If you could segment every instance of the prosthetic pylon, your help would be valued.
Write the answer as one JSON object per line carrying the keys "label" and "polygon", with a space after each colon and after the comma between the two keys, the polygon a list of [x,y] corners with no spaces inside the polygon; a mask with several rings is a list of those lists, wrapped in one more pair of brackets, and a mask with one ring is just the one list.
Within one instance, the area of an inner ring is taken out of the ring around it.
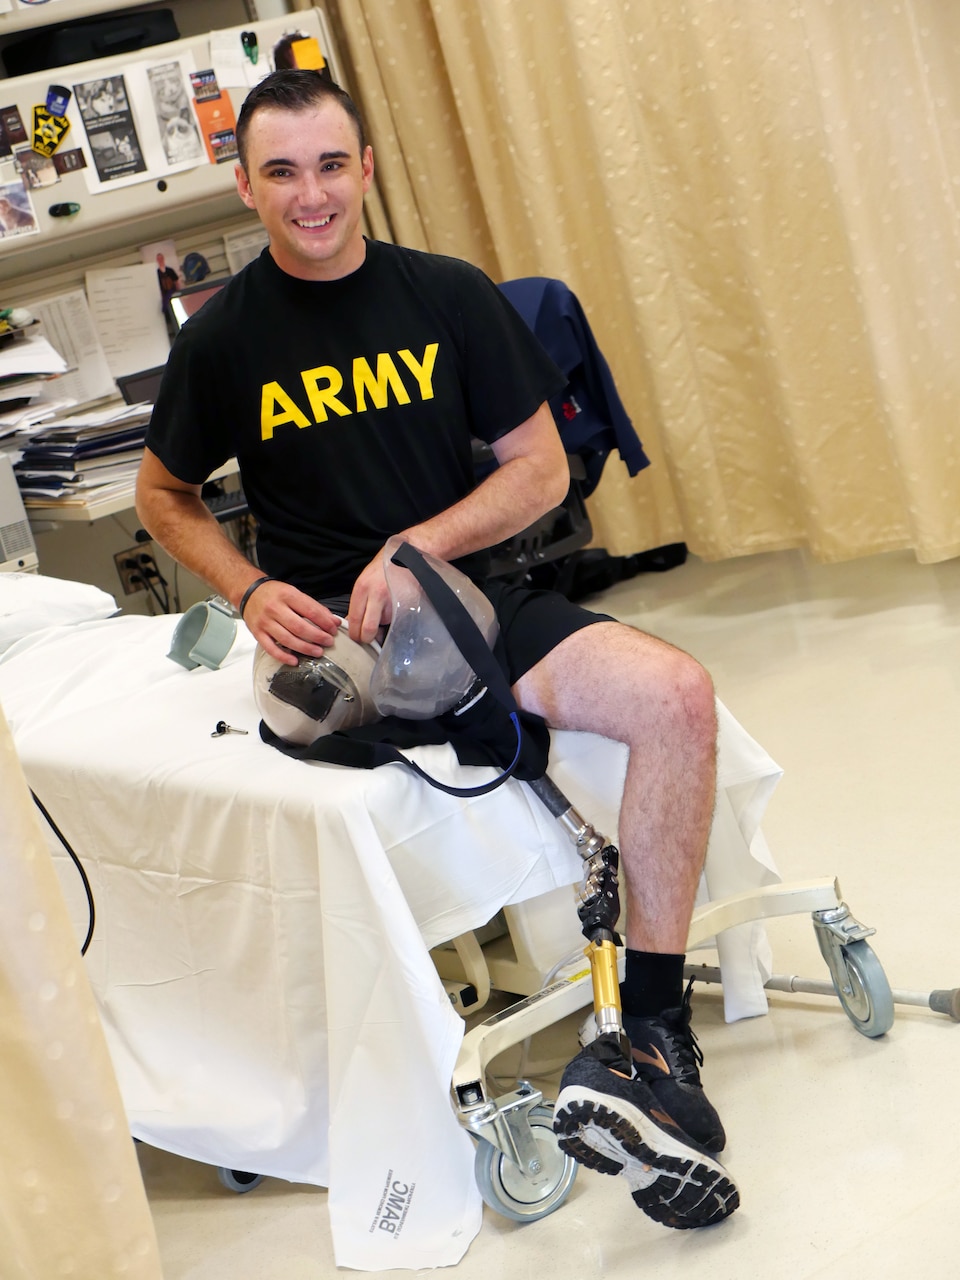
{"label": "prosthetic pylon", "polygon": [[616,1036],[626,1063],[631,1059],[630,1044],[623,1027],[619,985],[617,947],[621,940],[616,930],[620,912],[619,887],[619,850],[582,817],[547,774],[528,784],[562,826],[575,845],[583,861],[584,876],[579,891],[578,915],[587,944],[585,952],[590,962],[595,1016],[598,1036]]}

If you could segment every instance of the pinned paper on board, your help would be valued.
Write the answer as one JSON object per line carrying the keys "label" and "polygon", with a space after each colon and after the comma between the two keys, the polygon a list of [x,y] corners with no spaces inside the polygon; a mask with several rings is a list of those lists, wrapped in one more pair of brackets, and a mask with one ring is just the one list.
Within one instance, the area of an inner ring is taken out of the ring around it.
{"label": "pinned paper on board", "polygon": [[165,364],[169,353],[170,344],[157,285],[157,267],[149,262],[123,267],[90,269],[85,274],[86,293],[89,306],[111,373],[115,378]]}
{"label": "pinned paper on board", "polygon": [[140,257],[142,262],[155,264],[160,294],[164,300],[172,293],[181,288],[184,282],[181,277],[181,263],[174,239],[167,239],[140,246]]}
{"label": "pinned paper on board", "polygon": [[167,162],[171,165],[200,160],[204,153],[196,121],[192,112],[181,65],[177,60],[148,68],[147,75],[150,86],[156,120]]}
{"label": "pinned paper on board", "polygon": [[322,70],[326,68],[326,61],[323,55],[318,41],[312,37],[306,37],[293,41],[290,47],[291,54],[295,68]]}
{"label": "pinned paper on board", "polygon": [[272,52],[274,65],[277,70],[286,69],[305,69],[316,70],[326,79],[332,81],[332,76],[318,40],[298,30],[286,33],[274,44]]}
{"label": "pinned paper on board", "polygon": [[217,80],[222,90],[233,88],[248,90],[255,86],[270,70],[269,60],[260,58],[256,64],[251,62],[244,49],[239,35],[235,30],[211,31],[209,41],[209,52],[210,62],[216,73]]}
{"label": "pinned paper on board", "polygon": [[61,177],[65,174],[74,172],[85,168],[87,163],[83,150],[78,147],[66,151],[58,150],[52,157],[53,166],[57,174]]}
{"label": "pinned paper on board", "polygon": [[237,161],[239,157],[236,139],[236,117],[229,93],[221,92],[214,68],[192,73],[190,78],[194,95],[194,107],[208,157],[213,164]]}
{"label": "pinned paper on board", "polygon": [[83,289],[76,289],[41,300],[28,299],[26,306],[41,324],[40,332],[64,358],[68,367],[50,386],[48,394],[41,393],[41,399],[67,398],[80,404],[101,399],[115,393],[115,385]]}
{"label": "pinned paper on board", "polygon": [[86,135],[86,147],[93,164],[85,173],[88,188],[93,194],[159,178],[210,163],[202,138],[188,87],[195,65],[193,55],[188,53],[157,63],[144,61],[128,63],[122,75],[114,75],[73,86],[77,106],[80,111]]}
{"label": "pinned paper on board", "polygon": [[0,132],[3,136],[0,140],[0,156],[10,154],[13,145],[28,143],[29,141],[18,107],[14,104],[0,108]]}
{"label": "pinned paper on board", "polygon": [[32,190],[55,185],[61,179],[53,157],[43,155],[31,147],[22,147],[15,150],[13,154],[14,163],[26,188]]}
{"label": "pinned paper on board", "polygon": [[231,275],[235,275],[245,266],[260,256],[269,243],[269,235],[259,222],[251,227],[246,227],[238,231],[225,233],[223,237],[224,249]]}
{"label": "pinned paper on board", "polygon": [[22,236],[37,233],[39,228],[33,204],[22,178],[19,174],[13,161],[8,159],[0,163],[0,237]]}
{"label": "pinned paper on board", "polygon": [[103,183],[112,182],[145,172],[147,167],[143,155],[123,75],[113,75],[73,85],[73,90],[99,180]]}

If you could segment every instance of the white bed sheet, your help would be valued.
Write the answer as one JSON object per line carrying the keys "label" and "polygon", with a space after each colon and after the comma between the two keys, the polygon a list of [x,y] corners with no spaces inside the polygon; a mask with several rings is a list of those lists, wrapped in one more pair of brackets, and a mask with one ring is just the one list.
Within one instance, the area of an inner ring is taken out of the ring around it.
{"label": "white bed sheet", "polygon": [[[48,630],[15,646],[0,660],[0,697],[29,783],[85,862],[98,906],[97,930],[86,960],[134,1136],[187,1157],[327,1187],[337,1264],[365,1270],[453,1265],[479,1229],[482,1209],[472,1173],[473,1147],[452,1113],[448,1085],[463,1031],[428,956],[428,948],[487,921],[501,907],[580,880],[580,860],[561,829],[526,787],[512,782],[472,801],[446,796],[398,765],[369,772],[294,761],[260,742],[250,677],[253,643],[243,627],[222,669],[187,672],[166,658],[176,618],[125,617]],[[720,781],[717,812],[701,896],[715,897],[779,880],[759,824],[781,770],[721,706]],[[593,734],[555,734],[550,774],[596,828],[614,835],[626,752]],[[747,925],[718,939],[728,1019],[764,1012],[768,959],[762,925]],[[413,753],[434,775],[472,784],[490,771],[460,770],[449,747],[429,747]],[[377,1229],[384,1192],[392,1183],[413,1189],[401,1231]],[[250,733],[210,737],[219,719]]]}

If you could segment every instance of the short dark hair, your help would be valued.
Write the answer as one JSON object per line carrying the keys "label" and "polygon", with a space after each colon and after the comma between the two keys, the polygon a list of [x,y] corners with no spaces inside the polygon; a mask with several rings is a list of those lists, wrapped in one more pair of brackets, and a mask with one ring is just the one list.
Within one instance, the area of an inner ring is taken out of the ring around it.
{"label": "short dark hair", "polygon": [[246,139],[250,121],[257,110],[266,108],[295,111],[318,105],[325,100],[336,101],[352,121],[357,133],[361,157],[367,146],[364,126],[359,112],[351,96],[327,76],[314,69],[293,68],[276,70],[268,75],[251,90],[242,104],[236,127],[236,139],[240,164],[246,169]]}

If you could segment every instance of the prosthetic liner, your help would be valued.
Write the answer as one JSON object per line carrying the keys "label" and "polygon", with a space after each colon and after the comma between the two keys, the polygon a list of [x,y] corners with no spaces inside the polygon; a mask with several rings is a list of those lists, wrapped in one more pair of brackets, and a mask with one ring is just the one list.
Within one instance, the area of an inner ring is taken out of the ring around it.
{"label": "prosthetic liner", "polygon": [[[343,627],[320,659],[299,655],[297,667],[284,664],[258,646],[253,669],[255,702],[265,723],[278,737],[297,745],[307,745],[323,735],[372,723],[388,714],[414,720],[435,718],[461,703],[477,683],[476,675],[458,648],[434,606],[413,574],[391,560],[403,541],[396,536],[388,541],[383,552],[385,575],[392,600],[392,621],[382,646],[360,644],[351,640]],[[421,557],[440,576],[475,623],[491,650],[500,630],[493,607],[484,594],[458,569],[423,552]]]}

